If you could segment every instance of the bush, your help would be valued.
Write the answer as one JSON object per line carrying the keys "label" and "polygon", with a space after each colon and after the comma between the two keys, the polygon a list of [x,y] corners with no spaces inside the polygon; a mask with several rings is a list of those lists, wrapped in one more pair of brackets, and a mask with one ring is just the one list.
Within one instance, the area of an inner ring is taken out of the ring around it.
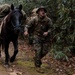
{"label": "bush", "polygon": [[[51,33],[51,37],[50,39],[52,40],[51,47],[53,51],[55,59],[56,58],[60,58],[60,59],[65,57],[67,60],[67,54],[71,52],[71,48],[72,49],[74,50],[75,46],[74,48],[75,44],[75,24],[74,26],[75,22],[75,0],[35,0],[37,1],[29,0],[12,0],[14,3],[16,5],[20,3],[22,3],[23,7],[23,8],[27,14],[29,16],[31,12],[32,9],[36,7],[40,7],[38,6],[43,5],[47,8],[48,12],[48,13],[47,15],[52,19],[53,23],[53,32]],[[12,2],[8,0],[4,0],[5,2],[12,3]]]}

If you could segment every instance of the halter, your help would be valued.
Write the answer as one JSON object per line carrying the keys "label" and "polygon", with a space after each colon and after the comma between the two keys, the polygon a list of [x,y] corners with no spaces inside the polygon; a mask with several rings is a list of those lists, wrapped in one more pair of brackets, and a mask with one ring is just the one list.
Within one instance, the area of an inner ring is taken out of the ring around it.
{"label": "halter", "polygon": [[[11,25],[13,27],[7,27],[8,29],[13,31],[17,28],[10,19],[11,19],[11,15],[17,11],[11,11],[8,15],[7,20],[8,18],[8,21]],[[19,13],[23,15],[21,11],[18,10]],[[21,22],[19,27],[21,28],[22,26],[21,27],[22,22]],[[21,29],[21,31],[22,31],[22,30]]]}

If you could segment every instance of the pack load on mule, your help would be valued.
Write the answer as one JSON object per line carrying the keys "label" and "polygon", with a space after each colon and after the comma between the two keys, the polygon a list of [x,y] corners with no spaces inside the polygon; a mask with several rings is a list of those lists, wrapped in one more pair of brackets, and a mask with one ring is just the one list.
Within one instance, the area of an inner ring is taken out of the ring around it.
{"label": "pack load on mule", "polygon": [[33,17],[37,15],[36,10],[37,12],[38,8],[34,8],[31,12],[31,16]]}
{"label": "pack load on mule", "polygon": [[10,5],[8,4],[4,4],[0,5],[0,24],[1,22],[6,15],[10,12]]}

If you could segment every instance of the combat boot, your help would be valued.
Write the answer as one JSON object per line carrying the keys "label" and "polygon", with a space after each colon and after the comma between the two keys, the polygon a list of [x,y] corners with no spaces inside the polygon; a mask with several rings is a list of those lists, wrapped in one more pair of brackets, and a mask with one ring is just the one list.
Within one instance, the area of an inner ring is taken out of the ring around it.
{"label": "combat boot", "polygon": [[36,71],[39,73],[44,73],[44,70],[40,67],[36,67]]}

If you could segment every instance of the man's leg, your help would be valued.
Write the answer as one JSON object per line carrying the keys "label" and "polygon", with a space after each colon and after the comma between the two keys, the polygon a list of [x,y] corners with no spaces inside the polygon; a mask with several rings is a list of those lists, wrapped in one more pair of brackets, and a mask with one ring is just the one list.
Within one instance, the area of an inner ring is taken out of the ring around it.
{"label": "man's leg", "polygon": [[34,59],[35,65],[36,67],[40,67],[42,63],[41,60],[41,45],[39,43],[35,43],[34,46],[35,51],[35,55]]}
{"label": "man's leg", "polygon": [[29,38],[29,44],[32,45],[33,43],[33,36],[31,35],[30,34],[28,40]]}
{"label": "man's leg", "polygon": [[41,55],[41,60],[49,51],[49,43],[47,42],[45,43],[43,43],[43,49]]}

